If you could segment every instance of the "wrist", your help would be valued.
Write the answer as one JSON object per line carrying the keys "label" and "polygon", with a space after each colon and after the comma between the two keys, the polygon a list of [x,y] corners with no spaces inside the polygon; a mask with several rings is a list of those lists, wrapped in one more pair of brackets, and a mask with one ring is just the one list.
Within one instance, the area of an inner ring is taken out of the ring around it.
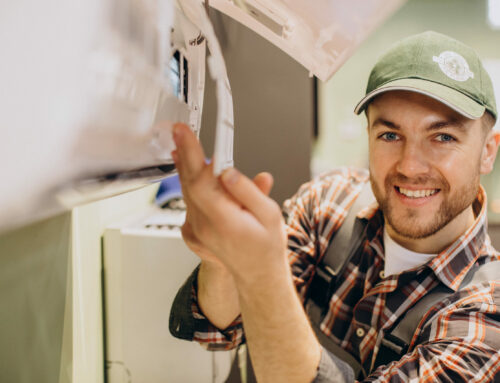
{"label": "wrist", "polygon": [[213,262],[202,261],[198,274],[197,285],[197,302],[200,309],[204,316],[217,328],[223,330],[233,322],[240,312],[238,296],[233,277],[224,266]]}
{"label": "wrist", "polygon": [[213,260],[208,260],[202,259],[200,267],[200,270],[203,270],[203,272],[207,272],[211,274],[215,274],[219,276],[229,276],[230,274],[226,266],[219,261],[217,260],[211,261]]}
{"label": "wrist", "polygon": [[235,289],[234,280],[232,275],[224,265],[218,262],[202,260],[198,274],[198,293],[206,294],[212,292],[224,291],[230,289]]}
{"label": "wrist", "polygon": [[287,260],[283,259],[272,264],[268,264],[256,270],[241,270],[241,272],[235,273],[233,275],[236,287],[241,298],[246,299],[252,299],[259,295],[265,294],[267,297],[270,292],[289,291],[295,291],[295,289],[289,264]]}

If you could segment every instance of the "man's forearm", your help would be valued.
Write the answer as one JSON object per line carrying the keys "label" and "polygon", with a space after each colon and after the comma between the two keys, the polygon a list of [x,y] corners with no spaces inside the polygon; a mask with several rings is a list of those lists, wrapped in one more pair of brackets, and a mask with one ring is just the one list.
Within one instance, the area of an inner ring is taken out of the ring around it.
{"label": "man's forearm", "polygon": [[238,295],[232,275],[226,270],[224,266],[216,264],[210,262],[202,261],[198,275],[198,303],[203,313],[213,325],[222,330],[228,327],[240,313],[240,307],[238,299]]}
{"label": "man's forearm", "polygon": [[285,262],[280,269],[266,277],[260,278],[254,281],[238,283],[239,297],[247,342],[258,382],[310,382],[315,378],[321,355],[321,349],[307,318],[296,292],[288,266]]}
{"label": "man's forearm", "polygon": [[211,166],[205,164],[205,155],[196,137],[187,125],[177,124],[173,127],[173,136],[177,149],[172,155],[179,173],[185,197],[190,203],[191,222],[189,226],[193,231],[193,236],[203,249],[217,258],[214,262],[202,264],[198,277],[198,292],[199,306],[207,318],[219,329],[225,329],[237,316],[241,304],[246,337],[259,382],[311,382],[315,377],[322,353],[295,291],[286,255],[286,233],[280,207],[261,190],[258,185],[234,169],[226,169],[220,177],[215,177]]}

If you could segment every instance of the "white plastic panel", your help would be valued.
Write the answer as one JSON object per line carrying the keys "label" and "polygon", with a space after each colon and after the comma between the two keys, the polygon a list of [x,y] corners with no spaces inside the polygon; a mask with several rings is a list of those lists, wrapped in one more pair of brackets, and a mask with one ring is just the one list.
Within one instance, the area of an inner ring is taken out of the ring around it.
{"label": "white plastic panel", "polygon": [[233,104],[232,95],[225,64],[221,49],[202,0],[180,0],[181,7],[187,16],[195,25],[199,26],[203,35],[207,40],[210,55],[207,60],[208,65],[211,77],[216,82],[217,112],[216,131],[214,157],[214,172],[217,176],[226,168],[233,166],[233,147],[234,127]]}
{"label": "white plastic panel", "polygon": [[324,81],[331,77],[352,54],[360,43],[379,25],[406,1],[404,0],[316,0],[312,1],[296,0],[209,0],[210,5],[237,20],[270,41],[292,57],[320,79]]}
{"label": "white plastic panel", "polygon": [[[174,169],[170,153],[173,148],[171,137],[171,122],[184,121],[197,133],[200,127],[205,75],[205,43],[189,44],[201,31],[186,18],[175,1],[151,0],[77,0],[62,2],[55,0],[39,2],[21,0],[13,2],[3,2],[0,8],[0,45],[3,51],[0,66],[0,106],[0,166],[2,177],[0,184],[0,231],[48,216],[78,204],[136,188],[146,182],[162,178]],[[180,94],[174,89],[170,64],[175,51],[181,56],[180,78],[181,82]]]}

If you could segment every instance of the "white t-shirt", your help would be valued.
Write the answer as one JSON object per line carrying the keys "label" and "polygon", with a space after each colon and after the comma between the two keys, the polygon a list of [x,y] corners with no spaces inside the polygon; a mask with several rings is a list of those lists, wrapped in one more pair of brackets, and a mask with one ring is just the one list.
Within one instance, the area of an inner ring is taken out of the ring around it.
{"label": "white t-shirt", "polygon": [[397,243],[388,235],[387,230],[384,229],[385,264],[384,274],[385,278],[391,275],[398,274],[406,270],[412,269],[426,263],[438,254],[428,254],[413,252],[403,247]]}

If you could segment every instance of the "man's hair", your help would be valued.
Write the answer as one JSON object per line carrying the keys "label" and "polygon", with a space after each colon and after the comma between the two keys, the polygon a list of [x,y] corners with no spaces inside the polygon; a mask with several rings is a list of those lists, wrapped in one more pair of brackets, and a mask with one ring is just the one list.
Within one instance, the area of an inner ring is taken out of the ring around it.
{"label": "man's hair", "polygon": [[483,130],[486,135],[491,129],[492,129],[495,124],[495,119],[493,115],[489,111],[485,111],[485,112],[482,117],[481,116]]}

